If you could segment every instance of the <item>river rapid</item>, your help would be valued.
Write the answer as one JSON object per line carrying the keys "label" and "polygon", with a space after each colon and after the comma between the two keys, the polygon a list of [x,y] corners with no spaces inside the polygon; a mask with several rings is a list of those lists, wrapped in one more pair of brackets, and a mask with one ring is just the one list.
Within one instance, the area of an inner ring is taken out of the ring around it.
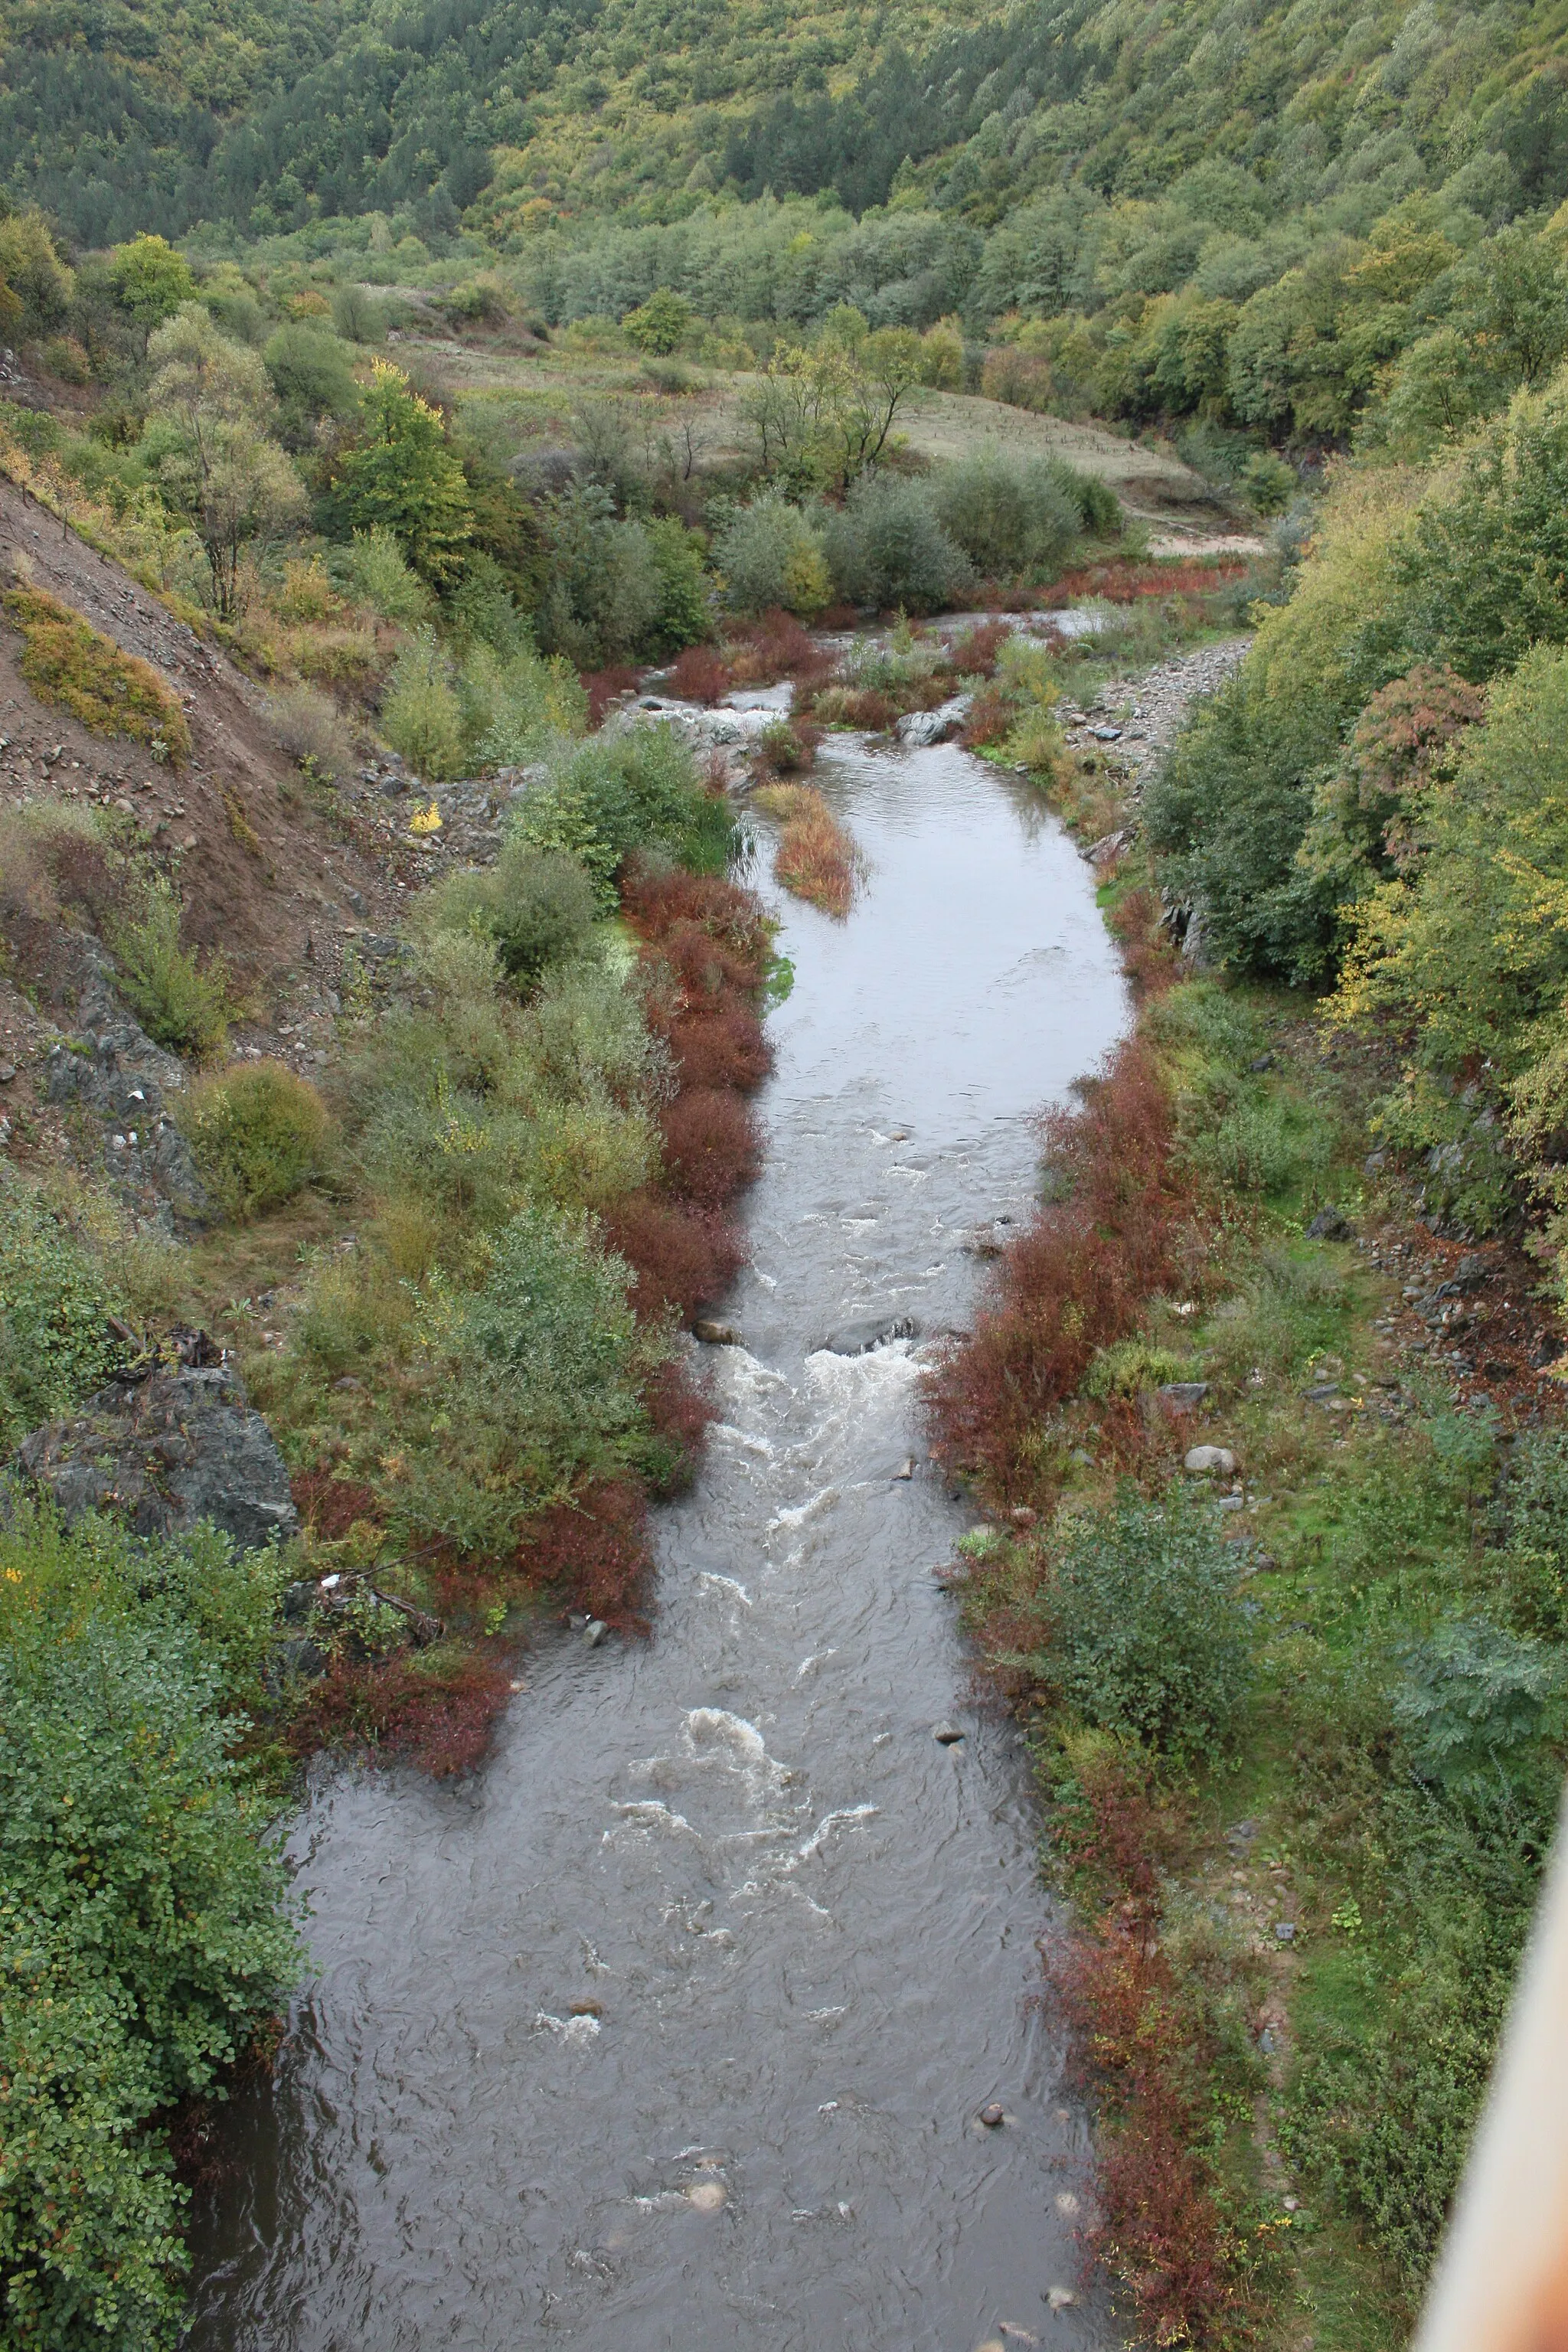
{"label": "river rapid", "polygon": [[[564,1633],[535,1648],[487,1767],[462,1786],[322,1767],[292,1841],[315,1963],[271,2083],[239,2095],[225,2124],[235,2175],[195,2234],[196,2352],[510,2352],[552,2343],[599,2352],[966,2352],[1000,2339],[1089,2352],[1120,2340],[1095,2293],[1083,2293],[1073,2223],[1089,2153],[1084,2116],[1062,2088],[1060,2040],[1039,2005],[1037,1938],[1049,1918],[1018,1734],[971,1698],[952,1601],[933,1577],[969,1521],[926,1459],[915,1405],[922,1344],[971,1317],[980,1273],[963,1238],[993,1218],[1027,1213],[1037,1144],[1030,1116],[1096,1064],[1125,1024],[1125,994],[1085,866],[1035,795],[952,745],[906,751],[831,741],[815,776],[866,853],[867,886],[846,923],[779,901],[795,989],[770,1021],[778,1066],[761,1097],[767,1169],[746,1204],[753,1263],[723,1309],[744,1345],[704,1349],[721,1410],[696,1491],[658,1516],[659,1578],[652,1639],[590,1647]],[[824,1345],[908,1317],[919,1334],[849,1356]]]}

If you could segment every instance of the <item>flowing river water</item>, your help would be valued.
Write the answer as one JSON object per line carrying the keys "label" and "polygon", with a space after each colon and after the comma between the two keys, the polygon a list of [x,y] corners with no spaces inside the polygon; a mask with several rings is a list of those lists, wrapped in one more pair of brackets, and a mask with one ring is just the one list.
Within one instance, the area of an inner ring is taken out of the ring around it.
{"label": "flowing river water", "polygon": [[[1103,2305],[1082,2290],[1072,2217],[1089,2153],[1084,2117],[1062,2089],[1060,2040],[1039,2005],[1037,1939],[1048,1916],[1018,1735],[970,1700],[952,1601],[933,1578],[969,1519],[932,1471],[918,1432],[921,1341],[969,1319],[978,1276],[963,1237],[979,1223],[1027,1212],[1037,1144],[1030,1116],[1098,1061],[1124,1024],[1124,992],[1087,869],[1036,797],[960,750],[833,745],[816,776],[867,854],[868,883],[846,923],[780,903],[796,986],[771,1023],[778,1066],[760,1101],[769,1156],[747,1206],[753,1263],[725,1308],[744,1345],[704,1349],[722,1412],[696,1491],[660,1516],[658,1614],[646,1644],[552,1636],[523,1663],[528,1680],[483,1770],[462,1786],[325,1769],[293,1840],[315,1965],[271,2083],[237,2097],[226,2126],[237,2175],[198,2230],[192,2347],[205,2352],[501,2352],[556,2342],[591,2352],[960,2352],[994,2339],[1086,2352],[1117,2340]],[[919,1334],[849,1356],[823,1344],[908,1317]]]}

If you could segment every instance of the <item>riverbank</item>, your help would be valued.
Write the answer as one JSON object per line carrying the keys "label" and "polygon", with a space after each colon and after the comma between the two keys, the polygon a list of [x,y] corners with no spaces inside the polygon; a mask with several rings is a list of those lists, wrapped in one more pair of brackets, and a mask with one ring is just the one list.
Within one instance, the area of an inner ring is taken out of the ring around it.
{"label": "riverbank", "polygon": [[[1564,1561],[1552,1511],[1568,1467],[1554,1364],[1563,1344],[1538,1266],[1514,1247],[1433,1232],[1365,1124],[1369,1101],[1389,1080],[1376,1040],[1325,1028],[1310,999],[1206,978],[1163,928],[1138,824],[1137,766],[1083,726],[1078,750],[1036,772],[1095,860],[1103,912],[1124,943],[1140,997],[1135,1031],[1073,1114],[1047,1127],[1045,1205],[1003,1255],[988,1308],[927,1390],[935,1444],[988,1511],[952,1570],[985,1677],[1028,1729],[1047,1834],[1079,1924],[1047,1945],[1046,1971],[1102,2104],[1097,2207],[1085,2242],[1119,2276],[1131,2313],[1163,2342],[1375,2352],[1405,2342],[1485,2081],[1552,1820],[1553,1779],[1523,1760],[1547,1703],[1531,1638],[1556,1620]],[[1512,1633],[1466,1630],[1466,1598],[1501,1592]],[[1115,709],[1083,714],[1107,732],[1138,709],[1138,680]],[[1500,1738],[1519,1768],[1502,1780],[1488,1764]]]}

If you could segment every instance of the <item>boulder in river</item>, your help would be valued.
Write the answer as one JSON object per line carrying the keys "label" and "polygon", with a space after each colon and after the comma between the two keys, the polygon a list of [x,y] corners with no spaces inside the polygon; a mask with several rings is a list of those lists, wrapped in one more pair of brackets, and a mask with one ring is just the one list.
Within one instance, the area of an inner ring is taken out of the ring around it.
{"label": "boulder in river", "polygon": [[914,1318],[907,1315],[883,1316],[862,1318],[841,1327],[823,1341],[824,1351],[847,1356],[857,1356],[868,1353],[896,1339],[914,1338],[918,1335],[918,1326]]}
{"label": "boulder in river", "polygon": [[57,1505],[68,1526],[92,1510],[127,1519],[142,1537],[182,1533],[208,1519],[243,1549],[295,1535],[299,1525],[286,1465],[264,1417],[247,1405],[242,1385],[232,1367],[178,1366],[133,1383],[115,1382],[90,1397],[81,1413],[39,1427],[22,1443],[15,1466]]}
{"label": "boulder in river", "polygon": [[947,740],[967,719],[973,698],[970,694],[959,694],[934,709],[909,712],[897,721],[896,731],[899,741],[906,748],[921,748]]}

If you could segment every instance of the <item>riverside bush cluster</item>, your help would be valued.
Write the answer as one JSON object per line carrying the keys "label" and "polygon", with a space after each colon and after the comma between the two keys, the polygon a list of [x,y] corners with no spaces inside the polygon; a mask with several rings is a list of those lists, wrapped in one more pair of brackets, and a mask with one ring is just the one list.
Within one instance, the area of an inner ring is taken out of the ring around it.
{"label": "riverside bush cluster", "polygon": [[[526,1576],[538,1548],[555,1557],[554,1512],[575,1509],[622,1532],[571,1568],[603,1611],[632,1615],[647,1552],[637,1532],[637,1498],[679,1477],[696,1435],[673,1351],[673,1324],[724,1286],[739,1259],[725,1208],[756,1168],[756,1141],[743,1097],[767,1066],[756,1013],[769,951],[756,905],[722,877],[734,822],[668,728],[640,726],[611,738],[559,739],[492,868],[450,877],[420,909],[414,990],[365,1029],[332,1088],[345,1180],[364,1195],[356,1250],[317,1265],[289,1351],[258,1368],[259,1391],[305,1469],[328,1462],[365,1496],[361,1517],[428,1557],[494,1577]],[[361,1385],[370,1402],[341,1407],[342,1381]],[[344,1685],[343,1720],[359,1702]]]}
{"label": "riverside bush cluster", "polygon": [[841,507],[795,506],[774,490],[737,511],[717,536],[713,555],[731,610],[753,617],[778,607],[810,618],[832,601],[916,614],[939,611],[972,598],[983,580],[1033,586],[1053,580],[1086,532],[1111,535],[1121,522],[1115,497],[1059,460],[1018,455],[997,444],[982,444],[973,454],[913,478],[868,470],[853,483]]}

